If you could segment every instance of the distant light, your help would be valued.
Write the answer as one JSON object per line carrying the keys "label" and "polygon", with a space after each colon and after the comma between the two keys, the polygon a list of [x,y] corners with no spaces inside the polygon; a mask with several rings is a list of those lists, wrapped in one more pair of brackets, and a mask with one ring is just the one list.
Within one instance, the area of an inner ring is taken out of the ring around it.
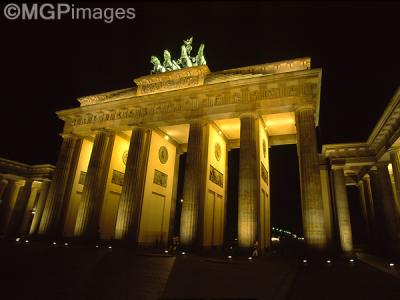
{"label": "distant light", "polygon": [[99,248],[99,245],[96,245],[96,248]]}
{"label": "distant light", "polygon": [[230,246],[230,249],[233,249],[233,246]]}
{"label": "distant light", "polygon": [[25,243],[29,243],[29,240],[25,240]]}
{"label": "distant light", "polygon": [[165,252],[166,254],[170,252],[168,250],[164,250],[164,254]]}
{"label": "distant light", "polygon": [[393,263],[389,263],[390,268],[391,267],[394,267],[396,265]]}
{"label": "distant light", "polygon": [[222,135],[222,133],[220,129],[218,132],[219,135]]}
{"label": "distant light", "polygon": [[303,263],[306,263],[309,262],[305,259],[303,259]]}
{"label": "distant light", "polygon": [[353,263],[354,261],[354,259],[349,259],[349,262]]}
{"label": "distant light", "polygon": [[56,242],[51,243],[54,245],[56,245]]}
{"label": "distant light", "polygon": [[180,199],[180,202],[183,203],[185,201],[182,199]]}
{"label": "distant light", "polygon": [[331,260],[328,259],[326,262],[329,264],[331,264]]}
{"label": "distant light", "polygon": [[32,211],[33,216],[35,213],[35,211]]}
{"label": "distant light", "polygon": [[165,137],[165,140],[169,140],[169,136],[167,134]]}
{"label": "distant light", "polygon": [[271,241],[275,242],[273,241],[275,241],[279,242],[280,240],[280,238],[278,237],[271,237]]}
{"label": "distant light", "polygon": [[233,239],[236,241],[239,239],[237,238]]}
{"label": "distant light", "polygon": [[232,256],[230,255],[229,254],[228,259],[232,259]]}
{"label": "distant light", "polygon": [[68,246],[68,243],[64,243],[65,246]]}
{"label": "distant light", "polygon": [[19,236],[17,239],[16,237],[16,242],[19,242],[20,240]]}
{"label": "distant light", "polygon": [[108,249],[112,249],[112,246],[108,246]]}
{"label": "distant light", "polygon": [[180,254],[185,255],[186,255],[186,251],[185,253],[184,251]]}
{"label": "distant light", "polygon": [[248,257],[248,260],[252,260],[253,258],[252,257]]}

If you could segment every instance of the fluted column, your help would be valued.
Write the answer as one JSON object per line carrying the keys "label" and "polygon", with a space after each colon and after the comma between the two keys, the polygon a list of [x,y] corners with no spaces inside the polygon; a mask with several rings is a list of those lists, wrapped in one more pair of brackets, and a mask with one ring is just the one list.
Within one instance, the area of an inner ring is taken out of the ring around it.
{"label": "fluted column", "polygon": [[248,113],[241,116],[240,121],[240,147],[239,170],[239,185],[238,208],[238,243],[241,248],[250,248],[258,238],[257,235],[258,213],[257,211],[260,189],[258,178],[259,167],[257,163],[258,128],[257,120],[257,115]]}
{"label": "fluted column", "polygon": [[181,216],[180,233],[180,240],[182,245],[187,246],[194,246],[197,241],[201,236],[198,232],[198,228],[200,208],[204,194],[205,166],[205,160],[207,156],[206,149],[208,137],[208,126],[206,122],[199,120],[193,120],[190,125],[189,136],[186,160],[185,172],[183,192],[183,200]]}
{"label": "fluted column", "polygon": [[16,180],[18,181],[12,181],[8,184],[10,184],[7,195],[4,195],[2,206],[2,208],[0,212],[0,231],[1,235],[4,235],[7,231],[7,227],[8,227],[12,212],[14,208],[18,196],[20,192],[21,187],[25,186],[24,185],[24,181],[20,180]]}
{"label": "fluted column", "polygon": [[6,233],[7,236],[13,236],[18,234],[19,228],[23,219],[26,208],[31,194],[33,181],[31,179],[27,179],[26,181],[25,179],[25,184],[22,189],[17,198],[13,209],[12,210],[11,216],[8,227]]}
{"label": "fluted column", "polygon": [[35,208],[35,213],[33,217],[32,223],[29,231],[29,235],[31,236],[36,234],[43,212],[48,194],[51,182],[50,180],[44,180],[41,184],[41,186],[39,194],[39,198]]}
{"label": "fluted column", "polygon": [[340,242],[342,251],[349,253],[353,251],[352,233],[350,219],[350,214],[349,210],[347,192],[345,182],[344,165],[333,165],[332,169],[334,181],[335,199],[336,210],[337,214],[337,222],[339,229]]}
{"label": "fluted column", "polygon": [[396,197],[394,197],[394,203],[396,218],[400,220],[400,148],[392,148],[390,152],[390,158],[392,165],[395,189],[394,190]]}
{"label": "fluted column", "polygon": [[139,235],[139,229],[145,182],[148,160],[151,137],[151,130],[137,127],[132,130],[132,132],[126,165],[123,185],[119,205],[116,224],[115,235],[115,239],[136,243]]}
{"label": "fluted column", "polygon": [[388,162],[377,163],[377,172],[380,195],[381,206],[383,211],[383,216],[384,220],[381,221],[385,223],[387,232],[391,242],[390,248],[396,251],[400,251],[400,240],[399,221],[396,216],[393,192],[391,184],[390,175],[388,169]]}
{"label": "fluted column", "polygon": [[98,233],[98,225],[100,210],[104,196],[111,157],[115,136],[112,132],[104,130],[99,130],[96,134],[86,176],[85,182],[83,188],[81,200],[78,211],[75,227],[74,235],[79,238],[86,240],[96,240]]}
{"label": "fluted column", "polygon": [[55,236],[63,203],[68,180],[72,176],[71,167],[75,148],[78,141],[78,137],[69,134],[63,136],[63,143],[62,143],[52,183],[50,187],[40,223],[38,234],[41,236],[48,236],[46,237]]}
{"label": "fluted column", "polygon": [[373,243],[377,241],[377,236],[378,232],[377,231],[376,218],[375,213],[374,198],[372,190],[371,185],[370,175],[366,174],[363,178],[362,180],[364,184],[364,192],[368,218],[368,222],[371,235],[370,241]]}
{"label": "fluted column", "polygon": [[357,186],[359,192],[359,196],[361,211],[363,218],[365,227],[366,235],[368,240],[371,240],[371,227],[369,218],[368,214],[367,201],[365,190],[365,185],[363,180],[359,180]]}
{"label": "fluted column", "polygon": [[324,215],[321,188],[321,182],[319,168],[319,159],[317,151],[317,147],[315,127],[314,112],[313,108],[301,108],[296,111],[297,146],[299,161],[300,179],[302,206],[303,229],[306,242],[310,250],[326,250],[327,246],[327,237],[324,222]]}
{"label": "fluted column", "polygon": [[28,234],[29,232],[29,228],[31,224],[31,220],[32,220],[34,215],[33,210],[38,193],[39,189],[38,184],[37,182],[34,182],[32,186],[29,198],[26,205],[21,224],[19,228],[19,233],[24,236]]}

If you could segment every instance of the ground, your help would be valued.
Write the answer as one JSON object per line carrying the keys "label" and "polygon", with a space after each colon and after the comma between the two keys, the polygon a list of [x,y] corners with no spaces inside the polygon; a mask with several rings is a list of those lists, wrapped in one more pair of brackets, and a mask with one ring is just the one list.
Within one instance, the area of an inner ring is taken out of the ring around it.
{"label": "ground", "polygon": [[229,299],[380,299],[400,299],[400,278],[395,267],[386,271],[384,265],[373,267],[379,264],[379,260],[362,257],[362,261],[357,259],[352,263],[346,258],[333,258],[331,264],[309,261],[305,265],[300,257],[275,253],[269,253],[252,260],[234,255],[231,260],[223,255],[180,254],[174,255],[159,253],[139,252],[131,249],[103,246],[81,246],[46,243],[14,243],[0,242],[0,281],[1,299]]}

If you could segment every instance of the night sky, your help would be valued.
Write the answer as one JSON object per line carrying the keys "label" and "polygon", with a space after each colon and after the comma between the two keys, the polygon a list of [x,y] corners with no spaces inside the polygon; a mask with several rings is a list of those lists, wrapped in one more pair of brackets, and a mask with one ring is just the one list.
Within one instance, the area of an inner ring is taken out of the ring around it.
{"label": "night sky", "polygon": [[[4,18],[2,5],[0,17],[1,44],[0,49],[1,97],[2,102],[0,124],[1,140],[0,157],[32,164],[41,163],[55,164],[61,141],[62,122],[56,119],[55,111],[78,106],[77,97],[133,86],[133,79],[148,74],[152,66],[149,61],[152,54],[161,58],[163,49],[170,49],[174,58],[178,58],[181,41],[193,35],[194,53],[201,42],[205,42],[205,54],[209,67],[212,71],[308,56],[312,58],[312,68],[323,68],[320,117],[320,126],[317,131],[320,144],[365,141],[400,82],[400,45],[399,4],[394,2],[384,3],[278,3],[246,2],[160,3],[83,3],[74,5],[82,7],[133,7],[136,12],[135,20],[116,20],[110,24],[95,20],[9,21]],[[295,146],[270,148],[271,164],[271,194],[273,223],[291,228],[300,225],[298,183],[284,178],[298,178]]]}

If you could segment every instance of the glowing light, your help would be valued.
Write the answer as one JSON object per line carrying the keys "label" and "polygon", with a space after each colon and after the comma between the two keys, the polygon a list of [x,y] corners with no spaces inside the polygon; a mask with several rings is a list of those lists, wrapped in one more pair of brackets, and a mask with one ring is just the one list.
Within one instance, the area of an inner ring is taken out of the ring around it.
{"label": "glowing light", "polygon": [[252,260],[253,258],[252,257],[248,257],[248,260]]}
{"label": "glowing light", "polygon": [[354,261],[354,259],[349,259],[349,262],[353,263]]}
{"label": "glowing light", "polygon": [[230,255],[229,254],[228,259],[232,259],[232,256]]}
{"label": "glowing light", "polygon": [[239,239],[237,238],[233,239],[236,241]]}
{"label": "glowing light", "polygon": [[182,199],[180,201],[182,204],[184,200]]}
{"label": "glowing light", "polygon": [[170,252],[168,250],[164,250],[164,254],[165,252],[166,254]]}
{"label": "glowing light", "polygon": [[25,240],[25,243],[29,243],[29,240]]}
{"label": "glowing light", "polygon": [[218,132],[219,135],[222,135],[222,131],[220,129]]}
{"label": "glowing light", "polygon": [[303,263],[306,263],[309,262],[305,259],[303,259]]}
{"label": "glowing light", "polygon": [[65,247],[66,246],[70,245],[68,243],[64,243]]}
{"label": "glowing light", "polygon": [[58,243],[54,242],[51,244],[55,245]]}
{"label": "glowing light", "polygon": [[20,240],[20,238],[16,238],[16,242],[19,242]]}
{"label": "glowing light", "polygon": [[327,259],[329,260],[326,260],[327,265],[328,264],[331,264],[331,260]]}
{"label": "glowing light", "polygon": [[279,242],[280,240],[280,238],[278,237],[271,237],[271,241],[274,242],[274,241]]}
{"label": "glowing light", "polygon": [[99,248],[99,245],[96,245],[96,248]]}
{"label": "glowing light", "polygon": [[108,249],[112,249],[112,246],[108,246]]}
{"label": "glowing light", "polygon": [[183,251],[181,254],[184,255],[187,253]]}
{"label": "glowing light", "polygon": [[35,211],[30,212],[34,215],[35,213]]}
{"label": "glowing light", "polygon": [[396,265],[393,263],[389,263],[390,268],[391,267],[394,267]]}
{"label": "glowing light", "polygon": [[165,140],[169,140],[169,136],[167,134],[165,137]]}

